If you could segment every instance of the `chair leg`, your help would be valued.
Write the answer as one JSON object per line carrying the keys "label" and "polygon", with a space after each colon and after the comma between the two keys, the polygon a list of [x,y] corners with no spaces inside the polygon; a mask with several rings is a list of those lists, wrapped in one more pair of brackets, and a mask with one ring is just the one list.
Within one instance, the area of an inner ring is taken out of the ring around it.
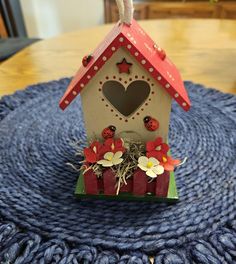
{"label": "chair leg", "polygon": [[0,13],[0,37],[3,38],[7,38],[8,36],[8,35],[4,22],[2,15]]}

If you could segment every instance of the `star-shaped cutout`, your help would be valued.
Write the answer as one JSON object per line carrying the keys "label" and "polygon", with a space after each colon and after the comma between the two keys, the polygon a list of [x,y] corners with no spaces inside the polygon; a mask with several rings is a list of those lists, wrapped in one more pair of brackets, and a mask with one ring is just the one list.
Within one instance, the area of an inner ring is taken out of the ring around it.
{"label": "star-shaped cutout", "polygon": [[122,61],[116,64],[119,69],[119,73],[125,73],[130,74],[130,68],[133,64],[126,61],[125,57]]}

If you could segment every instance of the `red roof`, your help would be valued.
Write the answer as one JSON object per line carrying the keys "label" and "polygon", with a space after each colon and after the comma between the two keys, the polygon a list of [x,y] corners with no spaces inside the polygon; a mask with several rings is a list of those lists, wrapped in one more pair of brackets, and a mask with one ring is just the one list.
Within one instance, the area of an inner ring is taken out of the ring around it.
{"label": "red roof", "polygon": [[155,43],[144,31],[134,19],[131,25],[117,23],[111,31],[97,48],[92,55],[93,57],[86,67],[82,65],[77,73],[69,85],[65,93],[60,102],[60,107],[64,110],[80,92],[99,71],[103,66],[120,47],[125,47],[127,50],[171,96],[186,112],[190,107],[190,101],[182,80],[179,72],[175,66],[165,54],[163,50],[157,47]]}

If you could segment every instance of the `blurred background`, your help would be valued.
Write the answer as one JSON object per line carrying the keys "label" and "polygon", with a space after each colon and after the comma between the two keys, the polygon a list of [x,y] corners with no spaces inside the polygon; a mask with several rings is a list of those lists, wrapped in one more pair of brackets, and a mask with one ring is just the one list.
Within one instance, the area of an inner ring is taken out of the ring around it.
{"label": "blurred background", "polygon": [[[26,0],[0,0],[0,34],[1,38],[6,37],[46,38],[55,36],[59,34],[84,28],[91,27],[105,23],[114,22],[118,21],[118,14],[115,0]],[[236,0],[220,0],[217,2],[211,2],[208,0],[145,0],[134,0],[135,8],[135,13],[134,15],[136,19],[175,18],[219,18],[236,19]]]}

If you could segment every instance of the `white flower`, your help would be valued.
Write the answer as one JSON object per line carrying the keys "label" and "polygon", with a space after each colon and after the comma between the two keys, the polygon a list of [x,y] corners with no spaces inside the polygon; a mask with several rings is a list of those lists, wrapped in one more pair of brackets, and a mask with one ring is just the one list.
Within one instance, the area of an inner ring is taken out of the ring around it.
{"label": "white flower", "polygon": [[142,170],[146,172],[146,176],[147,175],[152,178],[158,177],[156,176],[164,173],[164,167],[160,165],[159,161],[156,159],[152,157],[150,158],[144,157],[146,156],[141,156],[138,160],[138,167]]}
{"label": "white flower", "polygon": [[104,167],[111,167],[111,166],[120,164],[123,160],[121,157],[123,153],[120,151],[119,151],[115,153],[111,152],[109,152],[105,153],[104,158],[103,160],[99,160],[97,163],[97,164],[101,164]]}

